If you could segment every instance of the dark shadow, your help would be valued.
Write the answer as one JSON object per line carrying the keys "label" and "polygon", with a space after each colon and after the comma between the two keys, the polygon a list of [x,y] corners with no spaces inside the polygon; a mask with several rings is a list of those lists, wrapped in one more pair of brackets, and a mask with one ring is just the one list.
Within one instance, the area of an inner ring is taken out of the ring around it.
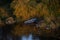
{"label": "dark shadow", "polygon": [[43,0],[36,0],[36,3],[39,3]]}
{"label": "dark shadow", "polygon": [[11,3],[13,0],[0,0],[0,6],[4,6]]}

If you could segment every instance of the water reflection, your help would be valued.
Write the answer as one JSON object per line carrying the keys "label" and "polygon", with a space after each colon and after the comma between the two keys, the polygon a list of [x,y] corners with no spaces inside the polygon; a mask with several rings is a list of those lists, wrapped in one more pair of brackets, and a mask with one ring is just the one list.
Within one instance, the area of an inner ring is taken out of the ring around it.
{"label": "water reflection", "polygon": [[21,40],[34,40],[32,38],[32,34],[31,34],[27,36],[23,35],[25,36],[22,36]]}
{"label": "water reflection", "polygon": [[0,40],[2,39],[2,29],[0,27]]}
{"label": "water reflection", "polygon": [[31,34],[30,34],[27,36],[23,35],[21,39],[22,40],[40,40],[39,36],[35,35],[37,36],[35,36]]}
{"label": "water reflection", "polygon": [[[2,39],[0,37],[0,40],[59,40],[58,38],[48,37],[42,37],[35,35],[29,34],[27,37],[26,35],[20,36],[16,36],[18,37],[14,36],[16,37],[9,35],[8,35],[2,38]],[[1,35],[1,37],[2,37],[2,36]]]}
{"label": "water reflection", "polygon": [[7,40],[13,40],[11,35],[7,35]]}
{"label": "water reflection", "polygon": [[3,35],[3,33],[1,32],[3,32],[1,28],[0,30],[0,40],[60,40],[58,38],[50,37],[42,37],[38,35],[36,35],[30,34],[26,36],[27,35],[18,36],[14,36],[7,34],[8,35]]}
{"label": "water reflection", "polygon": [[11,35],[7,34],[8,35],[3,35],[2,33],[2,29],[0,29],[0,40],[39,40],[39,37],[34,36],[31,34],[27,35],[29,36],[24,35],[15,37]]}

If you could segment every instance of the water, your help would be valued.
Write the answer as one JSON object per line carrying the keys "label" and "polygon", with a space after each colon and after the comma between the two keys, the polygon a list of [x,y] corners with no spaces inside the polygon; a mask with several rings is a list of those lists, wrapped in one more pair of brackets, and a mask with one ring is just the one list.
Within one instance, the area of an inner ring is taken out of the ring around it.
{"label": "water", "polygon": [[34,40],[32,38],[32,34],[28,35],[28,37],[24,35],[25,36],[22,36],[21,40]]}
{"label": "water", "polygon": [[7,35],[7,40],[13,40],[11,35]]}
{"label": "water", "polygon": [[0,40],[2,39],[2,32],[3,32],[1,28],[0,29]]}
{"label": "water", "polygon": [[58,38],[50,37],[42,37],[38,35],[36,35],[30,34],[26,36],[26,35],[19,36],[15,37],[17,36],[8,35],[10,34],[3,35],[3,33],[1,32],[3,32],[1,28],[0,31],[0,40],[58,40]]}
{"label": "water", "polygon": [[35,35],[35,37],[31,34],[30,34],[27,36],[23,35],[21,39],[22,40],[40,40],[38,36],[37,38]]}

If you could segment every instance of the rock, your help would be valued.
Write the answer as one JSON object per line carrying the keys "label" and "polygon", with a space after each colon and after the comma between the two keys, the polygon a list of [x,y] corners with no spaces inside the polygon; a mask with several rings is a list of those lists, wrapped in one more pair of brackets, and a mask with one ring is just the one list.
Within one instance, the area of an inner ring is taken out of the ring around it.
{"label": "rock", "polygon": [[14,18],[10,17],[6,19],[5,23],[8,24],[14,24],[15,22]]}
{"label": "rock", "polygon": [[23,23],[28,24],[29,24],[33,23],[37,21],[37,18],[33,18],[33,19],[28,20]]}

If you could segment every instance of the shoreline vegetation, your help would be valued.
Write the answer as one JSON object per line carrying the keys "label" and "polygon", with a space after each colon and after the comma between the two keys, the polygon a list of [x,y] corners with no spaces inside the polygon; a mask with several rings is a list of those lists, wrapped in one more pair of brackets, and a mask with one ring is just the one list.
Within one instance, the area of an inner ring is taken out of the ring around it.
{"label": "shoreline vegetation", "polygon": [[[50,37],[48,36],[57,37],[59,38],[60,32],[59,33],[60,27],[60,1],[58,0],[14,0],[9,3],[8,1],[5,5],[1,6],[0,7],[0,28],[5,28],[6,27],[7,29],[3,29],[8,33],[8,31],[7,31],[9,27],[10,29],[11,28],[10,32],[9,30],[9,35],[10,33],[16,36],[17,36],[21,35],[19,36],[24,35],[29,35],[31,33],[35,35],[36,34],[37,34],[41,36],[46,36]],[[4,4],[2,3],[0,3],[0,4]],[[36,18],[35,20],[33,19]],[[28,23],[23,23],[26,22]],[[7,27],[5,26],[9,26]],[[2,0],[2,2],[3,2],[3,1]],[[6,25],[6,23],[7,23],[7,24]]]}

